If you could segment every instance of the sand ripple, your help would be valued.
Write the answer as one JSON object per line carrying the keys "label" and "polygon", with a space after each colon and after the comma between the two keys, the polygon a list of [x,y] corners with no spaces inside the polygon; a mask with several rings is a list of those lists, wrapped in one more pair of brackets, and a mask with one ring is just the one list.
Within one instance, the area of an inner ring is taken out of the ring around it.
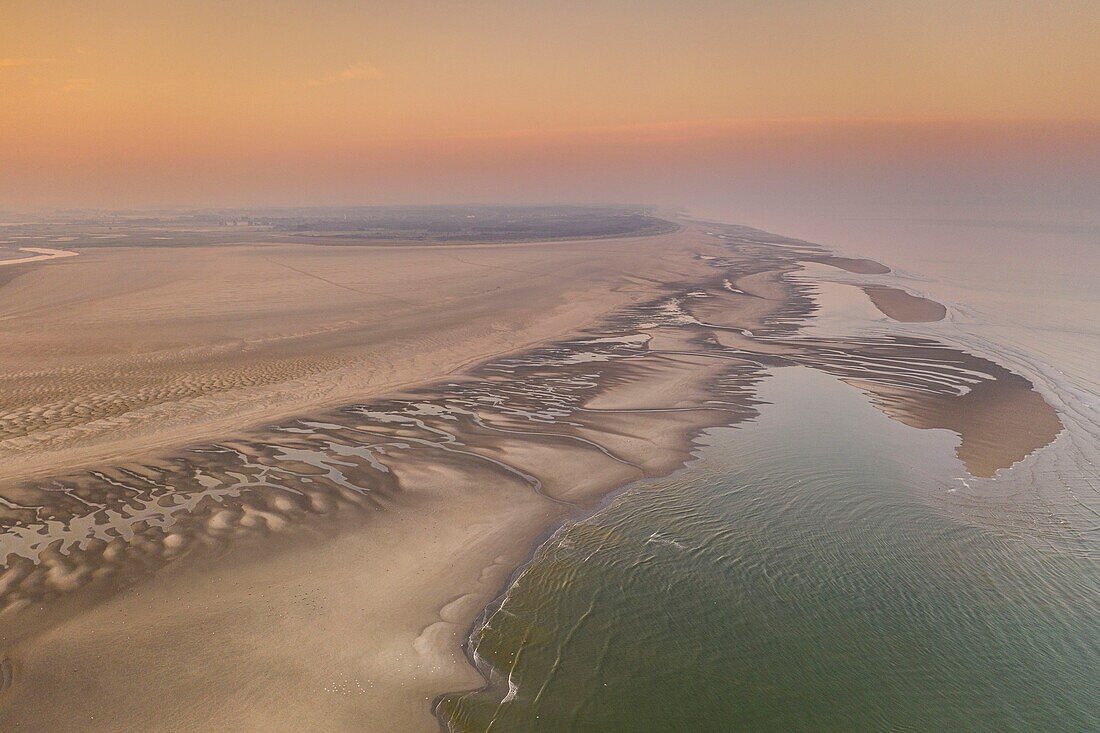
{"label": "sand ripple", "polygon": [[[198,547],[217,548],[239,539],[280,533],[339,511],[385,510],[399,500],[405,478],[428,465],[515,481],[555,502],[587,505],[613,486],[638,477],[666,473],[684,461],[691,437],[704,427],[750,419],[754,414],[753,386],[769,368],[795,363],[826,371],[866,390],[883,411],[917,427],[947,427],[962,434],[959,455],[974,475],[991,475],[1053,439],[1060,426],[1053,412],[1025,380],[991,362],[925,339],[894,337],[823,340],[800,336],[798,326],[816,307],[806,288],[785,278],[805,261],[821,261],[821,251],[808,244],[770,239],[753,230],[731,228],[720,235],[729,245],[730,257],[709,259],[714,275],[705,281],[669,287],[667,295],[629,308],[585,336],[483,363],[460,380],[432,385],[406,394],[276,424],[233,440],[198,446],[168,459],[115,465],[15,487],[0,494],[0,555],[6,558],[0,578],[0,603],[12,610],[92,584],[113,589]],[[63,430],[89,410],[122,417],[140,405],[283,378],[295,365],[279,365],[269,374],[226,370],[205,380],[158,378],[131,395],[88,388],[81,403],[43,400],[0,416],[7,443],[33,430]],[[81,381],[81,372],[57,371],[52,389],[66,390],[66,380]],[[43,379],[37,375],[7,375],[6,380]]]}

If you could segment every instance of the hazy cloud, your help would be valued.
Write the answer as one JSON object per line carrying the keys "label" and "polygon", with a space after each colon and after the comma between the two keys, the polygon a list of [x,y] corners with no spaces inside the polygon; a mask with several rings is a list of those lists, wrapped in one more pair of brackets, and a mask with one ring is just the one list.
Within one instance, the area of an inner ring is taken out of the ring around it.
{"label": "hazy cloud", "polygon": [[313,79],[308,82],[308,86],[324,86],[346,81],[368,81],[381,79],[384,75],[381,70],[371,63],[354,63],[337,73],[328,75],[319,79]]}
{"label": "hazy cloud", "polygon": [[90,89],[94,86],[94,82],[92,79],[82,78],[71,78],[65,80],[64,84],[60,87],[62,92],[71,92],[84,91]]}
{"label": "hazy cloud", "polygon": [[0,69],[18,68],[42,65],[56,63],[58,59],[48,58],[16,57],[8,57],[6,58],[0,58]]}

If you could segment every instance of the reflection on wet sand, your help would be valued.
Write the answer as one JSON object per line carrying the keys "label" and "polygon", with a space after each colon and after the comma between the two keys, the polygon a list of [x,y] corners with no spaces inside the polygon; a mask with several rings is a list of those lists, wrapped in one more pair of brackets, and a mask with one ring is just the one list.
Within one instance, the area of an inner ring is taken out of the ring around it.
{"label": "reflection on wet sand", "polygon": [[[0,489],[0,553],[5,559],[0,580],[0,618],[8,659],[0,669],[0,711],[30,731],[64,724],[64,711],[43,712],[81,673],[58,670],[44,675],[35,639],[97,599],[107,599],[168,564],[192,555],[214,561],[229,547],[278,547],[278,538],[314,537],[333,522],[361,521],[366,539],[381,516],[433,494],[424,487],[498,485],[517,495],[533,495],[541,514],[499,541],[525,546],[576,508],[595,506],[610,490],[642,477],[665,475],[682,465],[703,428],[746,421],[756,415],[754,389],[768,369],[799,364],[827,372],[863,389],[883,412],[916,428],[947,428],[961,434],[958,456],[974,476],[990,476],[1053,440],[1061,428],[1056,414],[1026,380],[989,361],[929,340],[908,337],[814,338],[799,331],[815,309],[811,287],[786,278],[805,262],[822,262],[860,273],[883,272],[867,262],[836,259],[817,246],[745,228],[714,226],[710,235],[724,242],[728,255],[705,256],[712,274],[703,281],[667,283],[663,296],[627,309],[576,338],[490,360],[455,378],[375,401],[309,415],[168,457],[113,465]],[[479,508],[488,524],[506,510],[495,503]],[[287,705],[320,705],[315,699],[289,694]],[[452,621],[459,628],[472,622],[472,607]],[[457,648],[456,637],[446,634],[434,644]],[[103,684],[139,684],[131,679],[104,679]],[[187,689],[164,692],[187,698]]]}

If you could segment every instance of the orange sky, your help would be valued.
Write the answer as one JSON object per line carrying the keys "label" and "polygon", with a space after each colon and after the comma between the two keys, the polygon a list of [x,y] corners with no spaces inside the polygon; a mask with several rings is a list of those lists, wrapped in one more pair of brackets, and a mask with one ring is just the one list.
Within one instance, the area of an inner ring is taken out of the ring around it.
{"label": "orange sky", "polygon": [[840,166],[881,165],[928,155],[1051,153],[1072,162],[1078,149],[1094,156],[1100,134],[1100,2],[859,2],[851,1],[505,2],[57,2],[43,1],[0,4],[0,208],[79,205],[109,207],[171,205],[488,200],[603,196],[610,201],[647,193],[636,185],[649,160],[707,154],[718,164],[746,170],[824,160]]}

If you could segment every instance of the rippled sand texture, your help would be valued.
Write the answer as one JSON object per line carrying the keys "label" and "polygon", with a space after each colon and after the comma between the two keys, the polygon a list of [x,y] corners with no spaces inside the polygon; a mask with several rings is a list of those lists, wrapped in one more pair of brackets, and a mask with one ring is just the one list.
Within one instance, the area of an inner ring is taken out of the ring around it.
{"label": "rippled sand texture", "polygon": [[86,465],[223,435],[240,427],[303,412],[319,404],[336,405],[435,378],[487,357],[565,335],[627,304],[647,299],[661,282],[696,276],[701,269],[689,256],[695,246],[686,231],[662,236],[533,244],[374,246],[351,243],[337,246],[273,243],[106,247],[75,249],[80,256],[7,266],[0,275],[0,463],[0,479],[55,475],[59,467]]}
{"label": "rippled sand texture", "polygon": [[[1026,381],[990,362],[927,340],[908,338],[820,339],[798,331],[815,309],[809,287],[785,279],[803,263],[829,257],[816,246],[739,227],[689,226],[672,237],[594,244],[558,243],[457,255],[482,266],[427,280],[441,288],[466,288],[470,297],[436,295],[413,307],[439,321],[405,335],[401,323],[373,326],[367,311],[354,316],[362,329],[395,329],[394,347],[421,355],[380,383],[421,382],[382,395],[310,410],[147,458],[109,462],[10,481],[2,490],[4,569],[0,581],[3,686],[0,717],[12,730],[147,730],[260,730],[432,730],[432,701],[441,693],[484,683],[460,651],[469,627],[544,533],[633,479],[669,474],[689,457],[693,438],[706,428],[753,418],[755,385],[769,369],[798,364],[835,374],[865,390],[885,413],[917,427],[947,427],[962,434],[959,456],[974,475],[989,475],[1054,439],[1059,419]],[[477,290],[493,283],[484,269],[520,280],[509,297],[519,314],[504,315]],[[247,348],[231,349],[246,371],[272,365],[262,338],[254,361]],[[309,252],[308,257],[336,259],[329,272],[335,279],[353,255]],[[462,367],[481,348],[505,353]],[[498,317],[514,335],[493,341]],[[404,265],[407,277],[423,264],[421,252]],[[309,307],[288,292],[287,313]],[[476,323],[491,307],[484,333],[462,323]],[[360,332],[335,328],[337,344]],[[556,302],[558,320],[536,314]],[[575,333],[545,342],[553,327]],[[196,370],[212,352],[179,367]],[[641,276],[640,254],[656,258]],[[304,364],[321,363],[302,346]],[[250,263],[268,254],[240,253]],[[542,339],[540,346],[505,348]]]}

